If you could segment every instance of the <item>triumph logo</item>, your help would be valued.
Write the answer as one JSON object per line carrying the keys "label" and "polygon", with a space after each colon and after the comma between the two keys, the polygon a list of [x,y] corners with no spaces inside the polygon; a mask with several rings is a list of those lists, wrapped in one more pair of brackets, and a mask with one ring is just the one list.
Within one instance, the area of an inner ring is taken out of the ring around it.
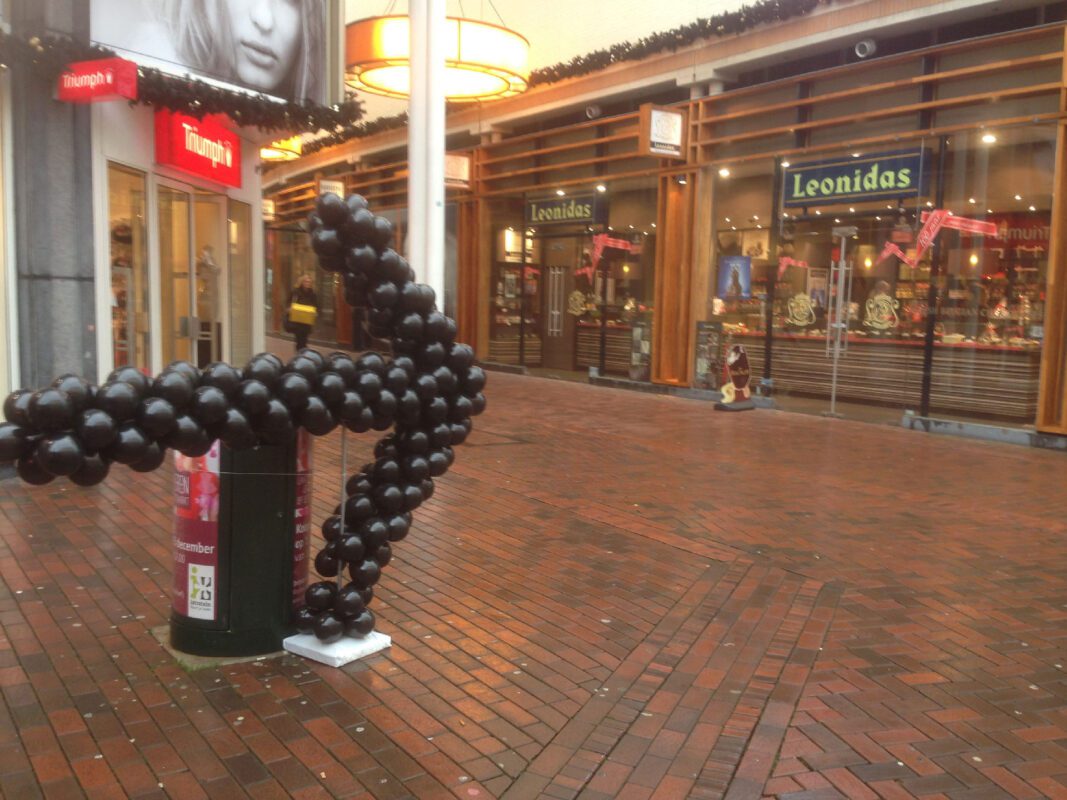
{"label": "triumph logo", "polygon": [[226,168],[231,168],[233,164],[232,144],[220,140],[210,139],[200,135],[199,130],[196,126],[183,121],[182,126],[184,130],[184,145],[186,150],[211,161],[213,167],[223,164]]}
{"label": "triumph logo", "polygon": [[100,87],[111,87],[114,83],[114,72],[110,69],[84,74],[69,72],[62,74],[62,87],[67,90],[84,89],[95,90]]}

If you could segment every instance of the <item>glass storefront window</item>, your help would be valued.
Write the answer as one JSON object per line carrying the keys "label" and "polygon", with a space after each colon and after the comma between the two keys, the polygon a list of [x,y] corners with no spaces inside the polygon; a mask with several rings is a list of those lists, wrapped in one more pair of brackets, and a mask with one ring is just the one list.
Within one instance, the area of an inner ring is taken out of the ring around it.
{"label": "glass storefront window", "polygon": [[109,256],[111,280],[111,323],[113,360],[115,365],[133,365],[145,371],[150,370],[150,331],[145,210],[146,180],[144,173],[112,163],[108,165]]}
{"label": "glass storefront window", "polygon": [[[652,181],[613,186],[603,193],[575,192],[558,201],[555,197],[499,200],[491,204],[493,269],[490,283],[489,360],[548,371],[587,374],[591,368],[615,376],[648,382],[654,290],[657,190]],[[569,197],[579,197],[582,205],[595,196],[600,220],[525,225],[526,203],[569,203]]]}
{"label": "glass storefront window", "polygon": [[267,288],[270,292],[272,313],[266,331],[287,339],[291,335],[284,331],[285,315],[289,294],[304,274],[312,277],[314,289],[319,300],[319,311],[310,339],[331,342],[337,342],[336,293],[340,291],[338,274],[319,269],[306,232],[299,228],[272,228],[267,230],[268,243],[266,248],[271,255],[270,283]]}
{"label": "glass storefront window", "polygon": [[1056,133],[1053,125],[1034,125],[997,131],[969,131],[944,140],[943,206],[956,216],[992,223],[994,235],[977,235],[950,228],[941,230],[936,275],[937,298],[929,408],[932,415],[997,420],[1018,424],[1033,424],[1036,413],[1045,307]]}
{"label": "glass storefront window", "polygon": [[251,207],[246,203],[230,200],[228,204],[229,270],[230,359],[233,364],[244,364],[252,355],[252,264],[250,243],[251,239]]}
{"label": "glass storefront window", "polygon": [[[857,419],[899,423],[903,412],[958,419],[990,420],[1019,425],[1034,423],[1044,322],[1056,131],[1053,125],[1030,125],[998,131],[975,130],[874,152],[850,151],[797,160],[804,170],[824,170],[815,175],[782,169],[776,191],[760,190],[775,185],[773,164],[715,183],[716,268],[711,286],[710,317],[723,323],[728,344],[744,344],[753,370],[784,409],[826,413],[830,397],[835,411]],[[886,172],[902,168],[891,160],[901,157],[920,178],[898,196],[864,197],[875,184],[895,189]],[[928,217],[936,211],[944,212],[938,231],[923,230]],[[795,203],[797,191],[810,193],[810,204]],[[765,215],[779,217],[769,232],[762,223]],[[849,197],[849,185],[861,186]]]}

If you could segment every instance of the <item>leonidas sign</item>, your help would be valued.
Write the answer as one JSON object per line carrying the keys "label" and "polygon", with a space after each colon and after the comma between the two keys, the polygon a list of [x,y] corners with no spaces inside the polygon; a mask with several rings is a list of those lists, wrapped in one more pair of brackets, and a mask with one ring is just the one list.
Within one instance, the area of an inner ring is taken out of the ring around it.
{"label": "leonidas sign", "polygon": [[207,118],[202,120],[167,110],[158,110],[155,117],[156,135],[156,161],[161,164],[172,166],[183,171],[232,187],[241,187],[241,155],[240,138],[233,132]]}
{"label": "leonidas sign", "polygon": [[926,193],[929,176],[929,159],[925,150],[866,154],[816,162],[793,165],[784,171],[784,203],[785,207],[814,206],[844,202],[913,197]]}
{"label": "leonidas sign", "polygon": [[56,98],[62,102],[85,103],[123,98],[133,100],[137,99],[137,66],[134,62],[115,57],[104,59],[71,63],[66,70],[59,75],[57,82]]}

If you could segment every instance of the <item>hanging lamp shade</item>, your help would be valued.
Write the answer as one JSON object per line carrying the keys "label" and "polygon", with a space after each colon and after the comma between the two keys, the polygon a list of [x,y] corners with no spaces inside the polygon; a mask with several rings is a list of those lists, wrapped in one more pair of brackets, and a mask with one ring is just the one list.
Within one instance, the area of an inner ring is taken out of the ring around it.
{"label": "hanging lamp shade", "polygon": [[[467,18],[447,17],[442,38],[446,63],[444,83],[446,99],[457,102],[496,99],[516,95],[526,90],[529,74],[528,59],[529,43],[522,35],[503,27]],[[396,98],[408,97],[410,93],[410,39],[408,16],[383,16],[364,19],[348,24],[346,31],[346,84],[354,89]]]}
{"label": "hanging lamp shade", "polygon": [[275,162],[295,160],[301,156],[303,141],[300,135],[276,141],[260,149],[260,157],[262,161]]}

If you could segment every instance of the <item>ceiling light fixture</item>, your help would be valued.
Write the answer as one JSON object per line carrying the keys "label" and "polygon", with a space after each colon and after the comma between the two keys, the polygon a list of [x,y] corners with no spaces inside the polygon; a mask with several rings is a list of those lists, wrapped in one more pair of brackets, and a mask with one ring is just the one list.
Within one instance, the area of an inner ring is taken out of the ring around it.
{"label": "ceiling light fixture", "polygon": [[301,136],[297,135],[292,137],[275,141],[260,149],[260,157],[263,162],[281,162],[295,160],[301,156],[303,140]]}
{"label": "ceiling light fixture", "polygon": [[[529,75],[529,42],[521,35],[505,27],[467,18],[447,17],[441,39],[445,52],[444,92],[447,99],[456,102],[487,100],[513,96],[526,91]],[[346,85],[353,89],[396,98],[408,97],[410,93],[410,26],[408,16],[380,16],[360,20],[346,25]]]}

